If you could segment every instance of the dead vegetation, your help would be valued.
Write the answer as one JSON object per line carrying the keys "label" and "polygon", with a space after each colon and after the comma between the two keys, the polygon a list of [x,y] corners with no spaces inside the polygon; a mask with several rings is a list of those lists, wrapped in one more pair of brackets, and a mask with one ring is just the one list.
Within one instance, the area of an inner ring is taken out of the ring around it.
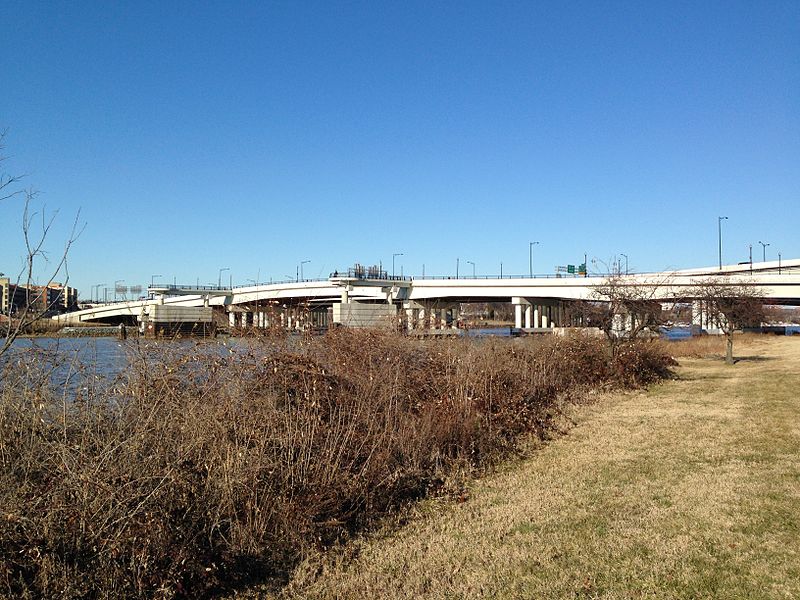
{"label": "dead vegetation", "polygon": [[457,475],[473,473],[513,451],[524,435],[547,436],[564,397],[581,395],[587,388],[644,385],[668,374],[672,361],[657,343],[627,343],[612,362],[602,341],[580,337],[539,341],[455,340],[424,342],[386,333],[342,330],[299,342],[282,337],[256,338],[231,348],[200,343],[189,350],[168,344],[155,348],[131,342],[130,366],[122,377],[104,384],[79,365],[60,367],[60,381],[54,381],[52,358],[23,352],[7,356],[0,383],[0,594],[16,597],[81,598],[118,597],[203,597],[268,579],[280,582],[309,551],[340,542],[400,505],[440,490]]}
{"label": "dead vegetation", "polygon": [[[346,549],[309,557],[295,572],[291,584],[276,594],[260,588],[244,598],[267,599],[389,598],[422,600],[469,599],[568,598],[643,599],[736,598],[790,599],[800,597],[800,538],[798,534],[800,453],[799,400],[796,390],[800,384],[800,340],[791,337],[743,336],[736,343],[749,358],[732,370],[723,361],[725,341],[722,336],[707,337],[718,342],[713,359],[684,359],[676,370],[678,378],[637,393],[608,393],[601,401],[571,413],[577,423],[569,435],[470,484],[468,502],[439,502],[434,499],[418,503],[403,527],[388,527],[349,545]],[[669,348],[691,348],[680,341]]]}

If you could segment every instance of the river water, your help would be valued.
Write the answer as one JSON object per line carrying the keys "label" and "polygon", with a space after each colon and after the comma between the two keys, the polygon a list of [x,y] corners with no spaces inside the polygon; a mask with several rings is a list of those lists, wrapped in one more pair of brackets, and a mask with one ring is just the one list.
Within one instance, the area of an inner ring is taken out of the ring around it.
{"label": "river water", "polygon": [[[4,365],[21,357],[25,360],[37,360],[52,367],[51,380],[58,385],[79,371],[85,376],[97,379],[111,379],[125,370],[132,356],[146,355],[149,348],[165,348],[225,354],[237,347],[248,344],[247,338],[223,338],[216,340],[191,340],[147,341],[136,338],[125,341],[112,337],[88,338],[41,338],[18,338],[8,354],[0,359],[0,375]],[[469,337],[496,336],[508,337],[512,332],[509,327],[499,328],[473,329],[466,332]],[[691,328],[676,327],[662,330],[662,337],[670,341],[686,340],[692,337]],[[800,326],[786,327],[786,335],[800,335]]]}

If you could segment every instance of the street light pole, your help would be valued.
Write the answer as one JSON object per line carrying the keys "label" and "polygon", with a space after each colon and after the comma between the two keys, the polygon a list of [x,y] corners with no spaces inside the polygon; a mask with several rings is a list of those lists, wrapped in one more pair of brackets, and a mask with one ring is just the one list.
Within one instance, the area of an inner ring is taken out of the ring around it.
{"label": "street light pole", "polygon": [[461,258],[457,257],[456,272],[456,279],[460,278],[459,277],[459,265],[460,259]]}
{"label": "street light pole", "polygon": [[766,247],[771,245],[769,244],[771,243],[765,243],[761,241],[757,242],[762,245],[762,249],[763,253],[762,258],[763,262],[766,262]]}
{"label": "street light pole", "polygon": [[218,274],[218,288],[221,288],[221,276],[223,271],[230,271],[230,268],[220,268]]}
{"label": "street light pole", "polygon": [[626,275],[630,274],[629,273],[628,256],[625,254],[621,253],[620,255],[624,257],[626,262]]}
{"label": "street light pole", "polygon": [[718,216],[718,232],[719,254],[719,270],[722,271],[722,248],[721,227],[721,220],[728,220],[728,216]]}
{"label": "street light pole", "polygon": [[99,295],[99,287],[106,285],[105,283],[99,283],[94,286],[92,286],[96,288],[96,292],[97,302],[101,301],[100,300]]}
{"label": "street light pole", "polygon": [[539,241],[532,241],[534,242],[529,242],[529,276],[533,278],[533,246],[539,244]]}
{"label": "street light pole", "polygon": [[472,261],[467,261],[468,264],[472,265],[473,276],[473,280],[474,279],[476,275],[475,274],[475,263]]}
{"label": "street light pole", "polygon": [[395,257],[399,256],[403,256],[403,253],[393,253],[392,258],[392,276],[393,280],[395,276]]}
{"label": "street light pole", "polygon": [[299,266],[300,272],[299,270],[301,280],[304,280],[303,267],[304,264],[309,263],[312,261],[310,260],[305,260],[300,262],[300,268]]}

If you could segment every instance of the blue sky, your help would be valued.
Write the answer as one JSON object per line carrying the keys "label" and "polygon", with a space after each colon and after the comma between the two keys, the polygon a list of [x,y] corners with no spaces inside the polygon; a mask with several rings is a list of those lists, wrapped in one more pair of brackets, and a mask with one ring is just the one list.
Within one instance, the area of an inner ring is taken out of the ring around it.
{"label": "blue sky", "polygon": [[[394,252],[405,273],[453,274],[459,257],[463,272],[494,273],[528,273],[528,242],[536,239],[534,270],[549,274],[555,265],[581,262],[584,252],[602,262],[627,253],[632,269],[648,270],[716,264],[718,215],[728,215],[723,232],[725,262],[746,261],[749,243],[760,258],[759,240],[769,242],[768,257],[800,258],[800,2],[604,2],[550,3],[516,2],[47,3],[5,1],[1,52],[0,127],[7,128],[5,173],[28,173],[27,184],[41,191],[38,207],[60,211],[51,239],[53,252],[78,208],[87,227],[70,256],[70,280],[81,289],[119,279],[146,285],[155,273],[165,281],[212,283],[226,266],[236,283],[292,277],[303,259],[305,276],[322,276],[357,262],[390,264]],[[16,272],[22,252],[19,203],[1,205],[0,271]]]}

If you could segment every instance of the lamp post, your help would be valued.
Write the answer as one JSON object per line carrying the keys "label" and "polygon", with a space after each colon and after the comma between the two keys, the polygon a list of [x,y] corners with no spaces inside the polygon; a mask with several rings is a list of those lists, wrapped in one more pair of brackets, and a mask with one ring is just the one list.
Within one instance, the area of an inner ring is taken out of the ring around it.
{"label": "lamp post", "polygon": [[529,276],[533,278],[533,246],[539,244],[539,241],[532,241],[534,242],[529,242]]}
{"label": "lamp post", "polygon": [[[158,277],[159,278],[163,276],[159,274],[152,274],[151,277],[151,281],[150,288],[154,287],[154,279]],[[151,294],[152,296],[152,293]]]}
{"label": "lamp post", "polygon": [[472,265],[473,276],[473,280],[474,279],[476,275],[475,272],[475,263],[472,261],[465,261],[469,264]]}
{"label": "lamp post", "polygon": [[303,267],[304,264],[309,263],[312,261],[310,260],[304,260],[300,262],[299,267],[299,274],[300,280],[304,280]]}
{"label": "lamp post", "polygon": [[503,276],[503,262],[500,262],[500,277],[502,280]]}
{"label": "lamp post", "polygon": [[761,241],[757,242],[762,245],[762,253],[763,251],[762,258],[763,262],[766,262],[766,247],[771,245],[769,244],[771,243],[765,243]]}
{"label": "lamp post", "polygon": [[752,253],[752,244],[749,244],[749,260],[750,270],[752,271],[753,262]]}
{"label": "lamp post", "polygon": [[221,278],[222,272],[226,271],[230,271],[230,268],[220,268],[218,274],[218,288],[221,288]]}
{"label": "lamp post", "polygon": [[460,278],[459,277],[459,265],[460,259],[461,258],[457,257],[456,270],[456,279]]}
{"label": "lamp post", "polygon": [[97,302],[101,301],[100,300],[99,295],[99,288],[102,286],[107,285],[104,283],[99,283],[92,287],[96,288],[96,293],[95,291]]}
{"label": "lamp post", "polygon": [[728,220],[728,216],[718,216],[718,234],[719,256],[719,270],[722,271],[722,248],[721,227],[721,220]]}
{"label": "lamp post", "polygon": [[625,258],[626,263],[626,267],[625,272],[627,276],[629,274],[628,257],[626,254],[621,253],[620,255]]}
{"label": "lamp post", "polygon": [[395,276],[395,258],[398,256],[403,256],[403,253],[393,253],[392,256],[392,276],[393,280]]}

